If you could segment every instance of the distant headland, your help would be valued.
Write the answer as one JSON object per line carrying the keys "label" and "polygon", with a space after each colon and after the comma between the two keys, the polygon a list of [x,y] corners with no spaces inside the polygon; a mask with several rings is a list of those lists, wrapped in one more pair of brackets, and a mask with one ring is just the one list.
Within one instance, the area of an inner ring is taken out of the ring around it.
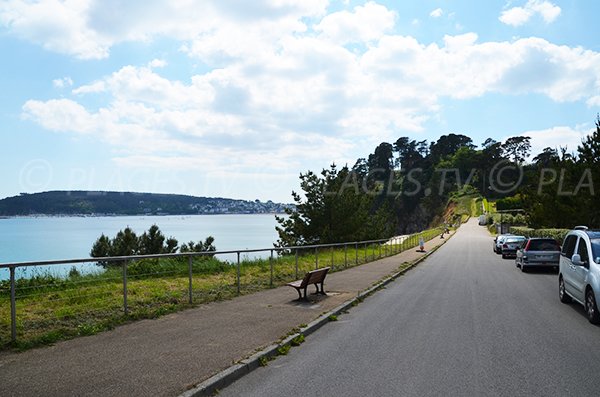
{"label": "distant headland", "polygon": [[22,193],[18,196],[3,198],[0,202],[0,217],[25,216],[54,216],[67,215],[76,216],[145,215],[184,215],[207,214],[249,214],[284,213],[286,207],[294,206],[290,204],[275,203],[270,200],[266,202],[207,197],[200,197],[185,195],[126,192],[101,191],[51,191],[39,193]]}

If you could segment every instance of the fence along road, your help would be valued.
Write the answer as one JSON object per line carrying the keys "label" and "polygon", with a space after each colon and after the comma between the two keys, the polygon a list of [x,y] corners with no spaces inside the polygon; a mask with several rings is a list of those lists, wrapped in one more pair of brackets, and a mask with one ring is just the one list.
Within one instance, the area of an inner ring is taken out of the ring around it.
{"label": "fence along road", "polygon": [[[212,303],[164,316],[154,320],[144,320],[118,327],[113,330],[95,335],[57,343],[53,346],[26,351],[22,353],[0,352],[0,396],[30,396],[34,395],[55,396],[75,395],[80,396],[171,396],[181,393],[241,359],[251,355],[258,348],[270,345],[299,325],[308,323],[322,314],[338,306],[396,270],[405,262],[417,260],[424,255],[413,248],[396,255],[328,275],[324,286],[328,296],[307,304],[295,301],[297,294],[293,289],[285,286],[235,298],[231,300]],[[445,241],[436,237],[426,243],[425,248],[429,250]]]}
{"label": "fence along road", "polygon": [[220,392],[220,396],[262,396],[311,394],[349,396],[394,396],[496,395],[519,396],[544,395],[597,395],[600,388],[600,327],[589,324],[580,305],[564,305],[558,301],[557,274],[541,272],[522,274],[512,260],[504,260],[492,252],[492,240],[486,230],[472,220],[460,228],[456,235],[418,267],[333,322],[310,336],[301,347],[255,371]]}
{"label": "fence along road", "polygon": [[[42,330],[48,322],[64,320],[61,326],[72,331],[73,325],[70,320],[75,317],[80,319],[78,326],[88,322],[91,326],[114,314],[115,306],[123,308],[117,311],[123,314],[125,319],[131,315],[149,318],[143,314],[148,305],[155,304],[159,297],[146,294],[139,290],[136,298],[134,291],[134,313],[130,312],[129,297],[129,281],[138,282],[145,278],[179,276],[179,285],[163,289],[163,293],[171,293],[170,302],[176,300],[180,305],[182,301],[181,296],[172,295],[179,295],[185,290],[184,299],[190,304],[194,304],[194,296],[205,294],[203,302],[207,302],[206,295],[213,293],[213,288],[194,288],[194,283],[207,279],[205,275],[194,273],[194,258],[233,253],[238,259],[228,270],[235,270],[235,281],[222,278],[220,284],[224,291],[234,289],[239,296],[242,288],[246,289],[253,284],[246,282],[242,283],[241,256],[249,253],[270,252],[269,261],[270,271],[262,272],[262,278],[268,281],[270,287],[274,286],[274,276],[277,271],[280,284],[282,276],[287,283],[296,279],[307,269],[299,269],[299,255],[314,252],[314,268],[319,268],[319,257],[328,251],[332,258],[328,266],[342,268],[368,262],[384,256],[392,255],[416,246],[421,238],[428,240],[438,235],[443,229],[435,228],[411,235],[379,240],[313,245],[298,247],[179,253],[97,258],[74,259],[0,264],[0,269],[8,269],[10,273],[9,288],[0,288],[0,295],[9,295],[10,311],[10,339],[14,344],[19,338],[17,330],[18,319],[22,321],[20,341],[31,342],[32,336],[23,338],[23,333]],[[114,273],[91,280],[77,278],[68,280],[74,291],[75,299],[81,307],[90,306],[89,298],[108,297],[104,304],[92,306],[104,306],[95,312],[99,318],[79,317],[80,313],[65,306],[55,305],[60,301],[70,301],[72,297],[59,299],[55,296],[51,297],[55,307],[43,307],[36,310],[27,306],[27,302],[43,302],[52,295],[48,290],[60,286],[51,281],[45,284],[26,285],[17,288],[16,269],[34,269],[41,265],[48,266],[56,265],[90,263],[111,263],[122,269],[116,277]],[[132,264],[153,259],[157,261],[168,258],[183,260],[184,267],[171,265],[169,269],[137,271],[130,275]],[[76,290],[77,286],[85,285],[92,288],[106,282],[111,285],[112,289],[88,292],[82,289]],[[279,253],[293,253],[295,257],[295,271],[281,265],[290,264],[294,261],[294,256],[287,256],[275,261],[274,254]],[[342,262],[334,262],[334,249],[343,250],[344,258]],[[0,322],[0,346],[5,343],[5,321]],[[27,310],[30,318],[25,320],[18,317],[18,302],[22,310]],[[56,331],[59,327],[56,323],[49,333]],[[182,284],[182,276],[187,278],[187,282]],[[3,314],[4,307],[0,307],[0,314]],[[116,298],[121,301],[120,305],[116,303]],[[302,261],[304,268],[307,261]]]}

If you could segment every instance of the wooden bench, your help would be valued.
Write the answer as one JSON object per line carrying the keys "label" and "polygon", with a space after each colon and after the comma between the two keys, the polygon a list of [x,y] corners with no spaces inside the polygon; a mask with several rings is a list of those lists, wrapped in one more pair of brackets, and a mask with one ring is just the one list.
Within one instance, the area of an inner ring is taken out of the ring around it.
{"label": "wooden bench", "polygon": [[[316,294],[326,295],[323,286],[325,278],[327,274],[331,267],[326,267],[311,271],[306,274],[302,280],[298,280],[285,285],[292,287],[296,289],[299,295],[299,300],[307,300],[307,289],[309,285],[313,284],[316,288]],[[302,289],[304,292],[304,298],[301,293]],[[320,289],[318,288],[320,283]]]}

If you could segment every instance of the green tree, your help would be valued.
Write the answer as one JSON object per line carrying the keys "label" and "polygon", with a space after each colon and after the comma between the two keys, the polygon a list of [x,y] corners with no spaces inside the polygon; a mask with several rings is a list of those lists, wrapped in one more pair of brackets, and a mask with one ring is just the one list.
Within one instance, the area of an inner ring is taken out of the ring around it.
{"label": "green tree", "polygon": [[473,144],[472,139],[465,135],[450,133],[450,134],[441,136],[435,143],[431,143],[430,148],[430,154],[432,163],[436,163],[446,157],[452,155],[462,147],[475,148]]}
{"label": "green tree", "polygon": [[212,252],[216,251],[216,247],[213,244],[215,239],[211,236],[208,236],[203,243],[202,241],[197,242],[191,241],[187,243],[182,244],[180,251],[181,253],[194,252]]}
{"label": "green tree", "polygon": [[90,254],[91,257],[107,257],[112,255],[112,244],[110,238],[102,234],[96,241],[93,245]]}
{"label": "green tree", "polygon": [[584,163],[590,165],[595,165],[600,164],[600,114],[598,114],[595,122],[596,128],[594,132],[583,139],[581,143],[578,147],[579,159]]}
{"label": "green tree", "polygon": [[533,158],[533,163],[542,167],[548,167],[559,162],[560,158],[557,150],[549,147],[545,147],[542,152]]}
{"label": "green tree", "polygon": [[303,191],[303,196],[295,192],[291,193],[296,204],[295,208],[286,210],[288,217],[275,217],[279,224],[276,228],[279,236],[276,246],[282,247],[297,246],[320,243],[334,243],[384,237],[385,232],[389,230],[374,219],[386,219],[386,225],[392,217],[389,211],[387,219],[383,214],[387,209],[373,209],[373,199],[378,192],[370,192],[365,190],[366,181],[361,176],[344,167],[339,170],[333,165],[328,169],[324,169],[319,175],[311,171],[300,175],[300,184]]}
{"label": "green tree", "polygon": [[127,227],[123,230],[119,231],[115,237],[112,242],[112,256],[129,256],[134,255],[138,253],[139,245],[139,241],[137,236],[133,230],[129,227]]}
{"label": "green tree", "polygon": [[165,237],[156,224],[153,224],[148,231],[142,234],[139,239],[139,254],[143,255],[156,254],[160,254],[164,252],[164,247]]}
{"label": "green tree", "polygon": [[514,162],[519,164],[523,163],[525,159],[529,156],[531,150],[530,137],[524,136],[515,136],[507,139],[502,146],[503,155]]}

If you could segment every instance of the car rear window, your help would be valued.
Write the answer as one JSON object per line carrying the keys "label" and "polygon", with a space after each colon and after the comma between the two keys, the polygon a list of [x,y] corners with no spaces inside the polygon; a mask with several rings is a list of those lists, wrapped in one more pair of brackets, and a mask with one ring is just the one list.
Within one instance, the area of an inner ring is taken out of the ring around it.
{"label": "car rear window", "polygon": [[526,239],[522,238],[508,238],[504,241],[507,243],[520,243],[524,241]]}
{"label": "car rear window", "polygon": [[551,239],[547,239],[549,240],[531,240],[529,243],[528,249],[532,251],[560,251],[560,247],[556,241]]}
{"label": "car rear window", "polygon": [[594,239],[590,240],[591,242],[591,246],[594,259],[595,262],[600,264],[600,238],[598,239]]}

